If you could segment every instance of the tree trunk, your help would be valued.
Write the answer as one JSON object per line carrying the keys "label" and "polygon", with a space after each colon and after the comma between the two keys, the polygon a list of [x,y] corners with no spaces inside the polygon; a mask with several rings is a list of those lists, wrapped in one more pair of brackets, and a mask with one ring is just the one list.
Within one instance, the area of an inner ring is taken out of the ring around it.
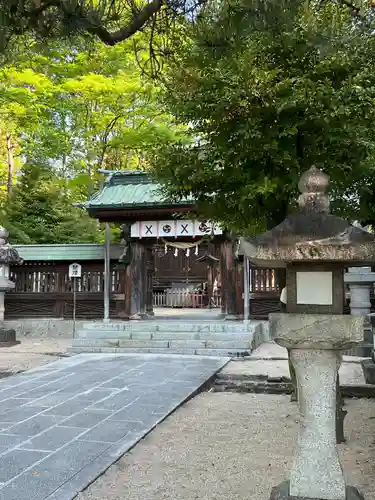
{"label": "tree trunk", "polygon": [[12,191],[13,187],[13,176],[15,172],[14,155],[14,146],[12,143],[11,133],[7,133],[6,136],[7,161],[8,168],[7,179],[7,189],[8,197],[9,197]]}

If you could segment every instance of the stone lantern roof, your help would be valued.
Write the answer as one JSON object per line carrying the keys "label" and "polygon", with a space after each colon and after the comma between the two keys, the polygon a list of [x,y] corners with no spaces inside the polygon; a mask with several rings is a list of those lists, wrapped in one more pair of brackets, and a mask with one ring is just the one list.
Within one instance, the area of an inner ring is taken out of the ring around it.
{"label": "stone lantern roof", "polygon": [[5,228],[0,226],[0,264],[21,264],[23,261],[18,252],[12,245],[8,243],[9,232]]}
{"label": "stone lantern roof", "polygon": [[369,264],[375,261],[375,235],[352,225],[345,220],[329,213],[329,200],[328,196],[329,178],[324,172],[313,166],[302,175],[298,185],[301,194],[298,199],[299,211],[288,216],[281,224],[257,237],[240,239],[239,253],[248,257],[251,262],[258,266],[285,267],[287,263],[300,262],[341,262],[352,265],[350,266]]}

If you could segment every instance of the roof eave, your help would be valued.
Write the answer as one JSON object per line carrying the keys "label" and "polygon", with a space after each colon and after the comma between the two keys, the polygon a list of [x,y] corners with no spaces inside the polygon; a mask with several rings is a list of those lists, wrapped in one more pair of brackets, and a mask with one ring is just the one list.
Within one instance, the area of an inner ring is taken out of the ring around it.
{"label": "roof eave", "polygon": [[190,207],[194,209],[196,208],[196,202],[182,202],[180,203],[172,204],[164,203],[166,204],[155,203],[131,204],[116,204],[118,205],[110,204],[106,205],[102,204],[98,205],[88,204],[90,203],[79,205],[90,210],[134,210],[134,211],[146,209],[156,210],[159,209],[166,209],[170,208],[172,210],[182,208]]}

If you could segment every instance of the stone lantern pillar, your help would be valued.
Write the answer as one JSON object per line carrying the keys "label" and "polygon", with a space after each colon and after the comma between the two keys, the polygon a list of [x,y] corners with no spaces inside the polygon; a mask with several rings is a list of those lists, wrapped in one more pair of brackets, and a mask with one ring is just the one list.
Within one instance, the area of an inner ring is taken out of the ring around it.
{"label": "stone lantern pillar", "polygon": [[285,267],[288,297],[285,313],[270,314],[270,333],[275,342],[289,350],[296,375],[301,424],[295,455],[289,479],[271,491],[271,500],[349,500],[364,499],[355,488],[346,485],[336,445],[336,433],[338,426],[336,399],[336,385],[343,352],[362,341],[364,316],[344,315],[345,292],[344,279],[344,268],[371,264],[375,254],[375,239],[373,235],[329,213],[329,201],[327,192],[329,181],[328,175],[313,167],[300,178],[299,212],[289,216],[278,226],[258,237],[241,239],[241,251],[256,265],[264,267]]}
{"label": "stone lantern pillar", "polygon": [[22,259],[17,252],[8,242],[9,233],[6,229],[0,226],[0,347],[6,347],[20,343],[20,342],[16,340],[16,334],[14,329],[7,329],[4,324],[5,302],[5,292],[11,290],[15,287],[15,283],[9,279],[10,273],[10,264],[22,263]]}
{"label": "stone lantern pillar", "polygon": [[[360,316],[368,316],[371,312],[371,303],[370,299],[371,295],[371,289],[375,280],[375,273],[371,271],[371,267],[350,267],[344,277],[345,283],[349,285],[350,295],[350,311],[351,315]],[[363,341],[360,346],[356,347],[357,355],[364,357],[369,357],[372,355],[373,345],[373,336],[371,326],[369,322],[365,322],[364,327]]]}

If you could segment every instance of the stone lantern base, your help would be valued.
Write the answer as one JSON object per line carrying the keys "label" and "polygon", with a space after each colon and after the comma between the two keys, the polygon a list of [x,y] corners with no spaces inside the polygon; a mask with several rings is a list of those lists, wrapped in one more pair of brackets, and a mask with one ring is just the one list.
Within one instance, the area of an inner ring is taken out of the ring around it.
{"label": "stone lantern base", "polygon": [[290,349],[292,362],[296,373],[300,419],[300,429],[294,458],[288,482],[280,485],[272,490],[270,500],[364,500],[356,489],[346,485],[336,444],[337,438],[337,427],[344,422],[337,422],[337,376],[343,352],[359,342],[363,334],[363,317],[335,314],[271,314],[269,318],[271,335],[277,344]]}
{"label": "stone lantern base", "polygon": [[16,331],[13,329],[8,329],[1,327],[0,328],[0,348],[3,347],[10,347],[14,345],[20,344],[21,342],[16,340]]}
{"label": "stone lantern base", "polygon": [[[300,497],[290,496],[289,491],[289,481],[285,481],[271,490],[270,500],[327,500],[325,499],[313,499],[305,497]],[[346,496],[343,500],[364,500],[364,496],[353,486],[346,486]]]}

